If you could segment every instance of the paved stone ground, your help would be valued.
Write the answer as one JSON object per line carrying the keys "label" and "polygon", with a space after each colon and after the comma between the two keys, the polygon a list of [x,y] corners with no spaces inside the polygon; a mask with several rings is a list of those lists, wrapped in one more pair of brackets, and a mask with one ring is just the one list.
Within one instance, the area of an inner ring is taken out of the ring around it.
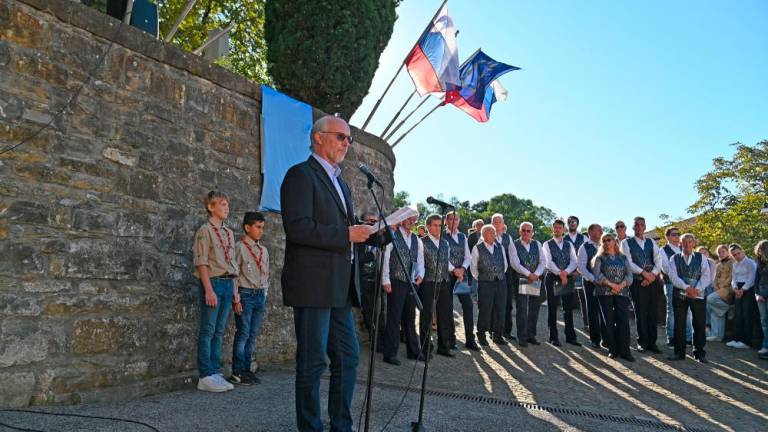
{"label": "paved stone ground", "polygon": [[[733,350],[719,343],[711,343],[707,346],[710,365],[702,365],[691,360],[669,364],[662,355],[635,354],[637,363],[609,360],[604,351],[567,345],[557,348],[546,344],[524,348],[513,345],[502,347],[492,345],[480,353],[460,349],[454,359],[437,356],[430,365],[424,424],[429,430],[482,431],[488,430],[581,431],[604,429],[627,431],[673,430],[674,424],[695,430],[768,431],[768,369],[753,350]],[[119,404],[44,408],[43,411],[117,417],[142,421],[162,431],[285,431],[294,429],[293,404],[293,378],[290,365],[270,368],[262,374],[263,384],[220,394],[207,394],[190,389]],[[377,360],[371,429],[379,432],[392,417],[387,430],[406,430],[418,413],[418,395],[423,363],[406,360],[398,368]],[[86,418],[53,417],[15,412],[0,412],[0,422],[29,429],[79,431],[147,431],[151,429],[141,425]],[[367,373],[368,351],[364,348],[354,409],[356,419],[363,404],[364,382]],[[542,311],[538,335],[544,335],[546,312]],[[413,370],[413,391],[402,397]],[[583,343],[587,340],[583,332],[578,333]],[[575,323],[582,322],[577,312]],[[0,431],[14,430],[0,426]],[[327,399],[323,391],[323,405]]]}

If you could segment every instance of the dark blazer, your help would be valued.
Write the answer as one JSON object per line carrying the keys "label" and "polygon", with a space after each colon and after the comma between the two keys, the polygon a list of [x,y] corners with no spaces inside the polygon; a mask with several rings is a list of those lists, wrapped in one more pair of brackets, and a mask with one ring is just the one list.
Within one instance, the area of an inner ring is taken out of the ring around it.
{"label": "dark blazer", "polygon": [[468,246],[470,250],[471,251],[481,238],[480,236],[480,232],[476,231],[472,233],[467,237],[468,245]]}
{"label": "dark blazer", "polygon": [[[350,245],[348,227],[355,224],[353,204],[350,189],[342,179],[338,179],[347,205],[345,209],[324,167],[311,155],[308,160],[289,168],[281,186],[281,210],[286,240],[284,264],[281,277],[284,305],[295,307],[315,307],[319,308],[344,307],[350,299],[355,307],[360,305],[358,259],[354,269],[350,260]],[[355,255],[358,248],[353,248]]]}

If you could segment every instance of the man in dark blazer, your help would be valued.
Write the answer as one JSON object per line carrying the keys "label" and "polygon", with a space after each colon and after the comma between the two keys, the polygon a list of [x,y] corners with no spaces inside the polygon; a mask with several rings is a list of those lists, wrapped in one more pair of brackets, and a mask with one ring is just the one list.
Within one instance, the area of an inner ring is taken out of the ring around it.
{"label": "man in dark blazer", "polygon": [[360,305],[359,276],[354,243],[364,243],[369,237],[369,226],[356,224],[351,193],[348,185],[339,177],[340,171],[339,165],[344,159],[352,140],[349,127],[344,120],[331,116],[325,116],[316,121],[311,132],[312,154],[306,161],[289,168],[281,187],[281,204],[286,243],[282,282],[284,304],[294,308],[294,320],[297,343],[295,392],[297,425],[299,431],[322,431],[320,407],[320,379],[327,365],[325,358],[329,357],[331,375],[329,387],[328,410],[332,431],[352,431],[351,406],[359,357],[359,349],[351,307]]}

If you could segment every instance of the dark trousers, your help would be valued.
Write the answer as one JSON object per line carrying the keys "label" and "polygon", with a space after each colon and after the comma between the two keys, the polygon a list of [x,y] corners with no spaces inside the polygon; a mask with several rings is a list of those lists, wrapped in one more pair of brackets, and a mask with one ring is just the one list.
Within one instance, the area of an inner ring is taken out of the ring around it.
{"label": "dark trousers", "polygon": [[673,292],[674,323],[674,351],[676,355],[685,355],[686,347],[687,314],[690,307],[692,316],[694,355],[699,356],[705,355],[704,347],[706,342],[706,299],[684,298],[680,296],[681,291],[675,288]]}
{"label": "dark trousers", "polygon": [[752,345],[752,336],[754,321],[754,311],[756,308],[756,300],[754,294],[754,288],[744,292],[741,298],[735,298],[734,340],[738,341],[750,346]]}
{"label": "dark trousers", "polygon": [[591,342],[595,344],[600,344],[602,340],[606,340],[606,325],[600,310],[600,308],[598,296],[594,295],[595,285],[591,282],[584,280],[584,292],[586,299],[586,312],[582,311],[583,314],[587,317],[589,325],[589,333]]}
{"label": "dark trousers", "polygon": [[516,304],[517,310],[516,317],[517,335],[518,341],[525,341],[536,337],[536,331],[540,306],[542,301],[540,296],[523,295],[519,293],[519,276],[516,276],[514,280],[516,288]]}
{"label": "dark trousers", "polygon": [[420,314],[419,325],[419,338],[424,354],[428,351],[430,344],[426,341],[426,337],[431,328],[433,306],[436,313],[437,323],[437,347],[441,350],[450,350],[449,335],[452,329],[453,316],[452,299],[452,286],[449,286],[449,281],[437,282],[429,282],[425,281],[420,285],[419,294],[423,305],[423,309]]}
{"label": "dark trousers", "polygon": [[406,353],[409,358],[417,358],[419,351],[419,345],[415,327],[415,305],[409,283],[392,279],[391,282],[392,292],[387,295],[387,319],[384,336],[383,353],[385,358],[396,358],[400,340],[400,329],[401,321],[406,337]]}
{"label": "dark trousers", "polygon": [[500,337],[504,329],[504,322],[500,319],[496,319],[491,329],[491,320],[493,314],[497,317],[503,317],[506,303],[506,296],[507,292],[506,281],[504,279],[492,281],[479,281],[478,288],[478,305],[479,313],[477,327],[478,333],[484,333],[490,330],[497,336]]}
{"label": "dark trousers", "polygon": [[356,379],[356,371],[359,359],[359,348],[351,306],[340,308],[294,308],[294,320],[297,343],[296,360],[295,402],[298,431],[321,431],[323,427],[320,410],[320,380],[326,368],[326,355],[330,361],[330,377],[328,399],[328,408],[331,430],[338,431],[352,431],[352,420],[350,411]]}
{"label": "dark trousers", "polygon": [[517,275],[512,271],[508,271],[506,275],[506,288],[507,286],[506,299],[504,313],[504,335],[511,335],[513,330],[513,313],[515,301],[517,293]]}
{"label": "dark trousers", "polygon": [[386,319],[386,295],[381,287],[377,287],[376,281],[361,279],[361,302],[364,324],[369,333],[371,341],[373,340],[373,335],[371,332],[372,324],[375,317],[374,310],[375,294],[379,295],[378,333],[376,350],[383,346],[383,338]]}
{"label": "dark trousers", "polygon": [[[471,294],[467,293],[468,294],[458,294],[456,295],[462,307],[462,315],[465,333],[465,344],[475,340],[474,331],[474,309]],[[451,330],[448,336],[449,338],[449,343],[452,347],[456,342],[456,333],[454,320],[451,315],[450,323],[451,325]],[[456,276],[451,276],[449,285],[452,289],[456,282]],[[469,271],[465,272],[465,277],[469,277]]]}
{"label": "dark trousers", "polygon": [[629,311],[630,300],[628,297],[619,295],[602,295],[597,297],[599,304],[602,318],[605,324],[606,329],[605,336],[605,341],[610,353],[618,356],[625,357],[630,356],[630,344]]}
{"label": "dark trousers", "polygon": [[638,336],[638,345],[646,349],[656,347],[657,335],[657,326],[658,304],[660,297],[659,279],[655,279],[653,283],[645,287],[641,286],[642,279],[635,279],[630,288],[635,310],[636,324]]}
{"label": "dark trousers", "polygon": [[573,315],[574,293],[557,296],[554,295],[554,284],[559,280],[559,276],[548,272],[545,278],[545,283],[548,307],[548,315],[549,337],[550,341],[559,341],[557,325],[557,308],[562,300],[563,315],[565,324],[565,336],[567,341],[573,341],[577,340],[573,322]]}

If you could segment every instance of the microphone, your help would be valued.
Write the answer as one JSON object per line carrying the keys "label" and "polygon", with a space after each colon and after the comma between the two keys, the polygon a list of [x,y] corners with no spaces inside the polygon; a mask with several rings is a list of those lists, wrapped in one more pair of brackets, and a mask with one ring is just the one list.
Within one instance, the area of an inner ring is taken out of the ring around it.
{"label": "microphone", "polygon": [[437,199],[431,196],[430,196],[428,197],[427,197],[426,201],[428,204],[437,205],[443,208],[448,208],[455,209],[455,207],[454,206],[443,201]]}
{"label": "microphone", "polygon": [[374,183],[378,185],[382,188],[384,188],[384,187],[376,178],[367,165],[361,162],[358,165],[359,170],[366,176],[368,180],[370,186],[370,183]]}

